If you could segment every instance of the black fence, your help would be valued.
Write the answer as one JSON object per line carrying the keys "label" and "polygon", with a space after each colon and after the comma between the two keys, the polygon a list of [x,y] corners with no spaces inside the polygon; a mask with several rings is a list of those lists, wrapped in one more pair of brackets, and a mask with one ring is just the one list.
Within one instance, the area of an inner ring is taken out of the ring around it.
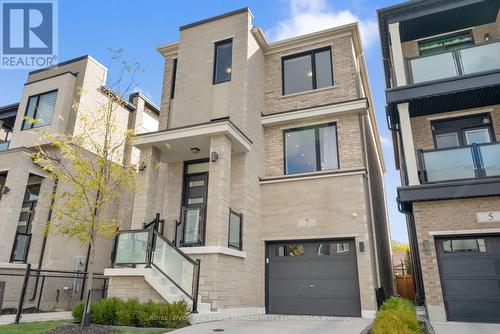
{"label": "black fence", "polygon": [[[49,312],[59,312],[70,311],[80,301],[84,299],[85,286],[88,273],[76,271],[67,271],[44,269],[31,269],[29,263],[25,269],[0,269],[0,314],[4,315],[8,314],[15,315],[15,322],[18,323],[21,319],[28,320],[35,320],[38,318],[37,314]],[[105,297],[107,292],[108,280],[102,273],[94,274],[92,293],[92,300],[96,301]]]}

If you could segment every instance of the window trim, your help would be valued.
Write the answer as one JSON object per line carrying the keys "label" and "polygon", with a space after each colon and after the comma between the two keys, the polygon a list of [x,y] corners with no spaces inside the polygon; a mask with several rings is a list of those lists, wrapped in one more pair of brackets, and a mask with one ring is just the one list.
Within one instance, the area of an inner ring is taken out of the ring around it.
{"label": "window trim", "polygon": [[[447,118],[442,118],[430,121],[430,125],[434,147],[434,149],[439,149],[437,139],[436,141],[436,136],[442,134],[456,133],[458,137],[459,146],[455,147],[456,148],[469,146],[466,141],[465,131],[470,130],[484,128],[488,128],[490,136],[491,142],[496,142],[496,135],[491,116],[491,113],[488,112],[484,113]],[[448,128],[445,130],[434,130],[435,125],[443,122],[458,121],[466,121],[467,119],[478,118],[480,117],[489,118],[489,124],[483,124],[475,126],[467,126],[464,124],[463,126],[452,128]]]}
{"label": "window trim", "polygon": [[[214,43],[214,47],[213,68],[213,79],[212,84],[215,85],[231,81],[232,77],[233,63],[233,38],[229,38]],[[231,71],[229,79],[221,81],[216,81],[217,65],[217,50],[218,46],[225,44],[229,44],[227,43],[231,43]]]}
{"label": "window trim", "polygon": [[[315,173],[329,171],[337,170],[341,169],[340,162],[340,157],[338,135],[338,129],[337,122],[336,121],[332,122],[324,123],[295,128],[285,129],[283,131],[283,170],[283,175],[297,175],[307,173]],[[286,135],[291,132],[301,131],[310,129],[315,129],[315,143],[316,165],[316,170],[308,172],[288,173],[287,170],[287,158],[286,154],[287,152]],[[335,128],[335,137],[337,149],[337,163],[338,167],[334,169],[329,169],[321,170],[321,153],[319,135],[319,129],[324,127],[328,127],[333,125]]]}
{"label": "window trim", "polygon": [[[26,122],[26,119],[29,106],[29,102],[31,98],[36,97],[35,112],[33,119],[34,117],[35,121],[37,115],[40,96],[56,92],[59,90],[57,89],[56,89],[48,91],[32,95],[28,97],[26,106],[20,131],[24,131],[31,130],[35,128],[38,128],[52,125],[52,121],[54,117],[51,118],[51,122],[47,124],[45,124],[41,126],[35,126],[35,123],[31,124],[32,125],[28,128],[24,129],[24,126]],[[53,113],[54,113],[57,102],[58,93],[57,93],[56,96],[56,101],[55,101]]]}
{"label": "window trim", "polygon": [[[242,213],[238,213],[232,209],[230,207],[229,209],[228,232],[228,248],[236,249],[237,250],[242,251],[243,249],[243,215]],[[233,214],[240,217],[240,221],[239,240],[240,247],[236,247],[230,243],[231,219],[231,214]]]}
{"label": "window trim", "polygon": [[173,58],[171,82],[170,97],[170,99],[174,99],[175,92],[176,76],[177,70],[177,66],[178,58]]}
{"label": "window trim", "polygon": [[[306,51],[298,53],[285,56],[281,58],[281,74],[282,92],[282,96],[286,96],[294,94],[302,93],[307,92],[313,92],[319,89],[317,87],[316,63],[314,55],[321,52],[325,51],[329,51],[330,57],[331,77],[332,81],[332,85],[328,87],[322,87],[321,89],[327,88],[335,86],[334,81],[333,58],[332,53],[331,46],[327,46],[320,48]],[[306,90],[298,92],[291,93],[285,94],[285,61],[291,59],[306,56],[304,55],[309,55],[311,60],[312,82],[313,90]]]}

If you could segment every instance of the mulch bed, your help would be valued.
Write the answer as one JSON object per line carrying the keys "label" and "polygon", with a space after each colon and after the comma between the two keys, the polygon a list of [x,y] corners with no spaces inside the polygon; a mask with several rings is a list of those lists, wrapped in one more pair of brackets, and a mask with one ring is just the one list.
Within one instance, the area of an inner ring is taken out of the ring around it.
{"label": "mulch bed", "polygon": [[69,325],[64,325],[48,331],[43,332],[43,334],[78,334],[82,333],[89,334],[110,334],[116,332],[109,326],[99,325],[93,324],[86,328],[80,333],[80,324],[67,324]]}

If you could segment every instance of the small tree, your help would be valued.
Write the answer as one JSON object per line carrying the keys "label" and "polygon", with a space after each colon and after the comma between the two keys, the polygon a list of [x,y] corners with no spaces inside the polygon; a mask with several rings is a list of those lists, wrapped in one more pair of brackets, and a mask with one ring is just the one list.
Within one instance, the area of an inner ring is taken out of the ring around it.
{"label": "small tree", "polygon": [[395,240],[391,240],[391,248],[393,253],[397,253],[406,252],[410,249],[408,244],[401,243]]}
{"label": "small tree", "polygon": [[[123,157],[134,133],[134,129],[129,129],[118,121],[119,109],[126,104],[122,96],[129,92],[136,72],[142,70],[138,64],[130,65],[122,61],[122,68],[115,82],[109,85],[110,89],[102,89],[94,106],[82,106],[75,101],[73,105],[74,112],[79,111],[76,116],[78,128],[75,135],[69,136],[63,133],[48,133],[40,132],[41,140],[33,156],[33,161],[57,181],[61,189],[53,194],[53,222],[47,225],[46,233],[54,233],[79,240],[83,244],[88,244],[90,248],[86,289],[85,315],[82,320],[82,328],[88,323],[95,266],[94,264],[96,239],[99,235],[110,239],[118,230],[117,218],[111,215],[112,205],[118,201],[122,191],[135,191],[136,166],[131,164],[123,165]],[[120,88],[125,74],[130,73],[132,78],[122,94],[116,93],[116,87]],[[120,59],[122,50],[115,51],[111,62]],[[79,95],[87,93],[80,89]],[[33,119],[29,122],[37,122]]]}

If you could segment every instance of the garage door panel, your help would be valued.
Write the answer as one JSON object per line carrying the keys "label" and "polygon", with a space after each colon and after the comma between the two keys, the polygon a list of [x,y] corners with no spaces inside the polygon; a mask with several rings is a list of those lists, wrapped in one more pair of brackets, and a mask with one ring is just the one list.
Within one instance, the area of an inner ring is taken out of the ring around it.
{"label": "garage door panel", "polygon": [[269,295],[272,297],[278,296],[303,297],[307,297],[309,294],[309,280],[298,280],[290,279],[288,280],[271,280],[269,284]]}
{"label": "garage door panel", "polygon": [[334,280],[312,280],[311,283],[314,287],[310,289],[311,296],[322,296],[337,297],[356,296],[358,295],[359,287],[356,280],[348,279],[336,279]]}
{"label": "garage door panel", "polygon": [[493,278],[491,279],[444,279],[443,282],[444,290],[444,294],[449,297],[460,296],[473,298],[479,296],[500,297],[500,279]]}
{"label": "garage door panel", "polygon": [[360,306],[356,298],[337,298],[320,297],[316,298],[312,298],[312,304],[311,302],[312,310],[313,314],[318,315],[326,316],[330,315],[345,316],[360,316]]}
{"label": "garage door panel", "polygon": [[[345,316],[360,316],[359,287],[354,242],[350,240],[311,242],[303,241],[268,245],[269,262],[267,268],[268,298],[268,313],[285,314]],[[304,252],[297,256],[291,256],[289,249],[299,244],[303,246]]]}
{"label": "garage door panel", "polygon": [[436,241],[437,248],[438,262],[442,288],[448,319],[450,321],[500,322],[500,268],[499,264],[500,236],[482,236],[444,237]]}

